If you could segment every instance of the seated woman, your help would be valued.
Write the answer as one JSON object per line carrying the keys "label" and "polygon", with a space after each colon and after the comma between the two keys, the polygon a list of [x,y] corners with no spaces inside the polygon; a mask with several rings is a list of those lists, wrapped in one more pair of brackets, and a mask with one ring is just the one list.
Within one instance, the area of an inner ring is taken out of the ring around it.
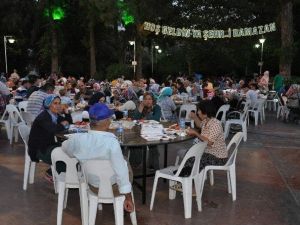
{"label": "seated woman", "polygon": [[176,110],[176,106],[173,100],[171,98],[173,90],[169,87],[164,87],[160,92],[160,94],[158,98],[158,103],[163,113],[164,119],[168,120],[169,121],[176,121],[176,116],[175,112]]}
{"label": "seated woman", "polygon": [[[153,120],[160,121],[161,115],[161,109],[159,105],[157,105],[153,95],[149,92],[145,92],[143,96],[143,100],[139,105],[139,106],[136,110],[133,115],[133,119],[140,120],[138,119]],[[149,146],[149,159],[148,164],[149,168],[155,169],[155,170],[159,169],[159,153],[157,147],[158,146]],[[141,162],[141,156],[140,151],[136,150],[137,151],[131,151],[130,161],[133,166],[138,166]]]}
{"label": "seated woman", "polygon": [[[202,141],[207,142],[207,147],[204,152],[201,159],[200,166],[201,171],[205,166],[210,165],[225,165],[228,159],[228,153],[226,149],[226,145],[225,141],[224,134],[221,122],[215,118],[216,113],[216,109],[212,101],[204,100],[198,104],[197,109],[197,116],[195,113],[191,113],[191,118],[195,120],[195,125],[201,129],[201,133],[194,129],[189,129],[186,131],[188,135],[195,136],[198,140],[194,142]],[[184,173],[182,176],[189,176],[192,168],[193,160],[188,160],[185,166]]]}
{"label": "seated woman", "polygon": [[[54,148],[61,145],[55,141],[55,133],[60,132],[68,128],[69,124],[72,123],[72,118],[68,112],[64,112],[64,117],[60,116],[61,108],[61,101],[59,96],[54,95],[50,95],[45,98],[44,102],[44,106],[45,110],[40,113],[33,122],[29,137],[28,145],[29,149],[28,151],[32,161],[37,162],[41,160],[50,165],[51,165],[51,153]],[[65,164],[60,164],[56,166],[59,173],[65,171]],[[52,176],[51,169],[48,169],[45,178],[50,181],[52,181]]]}

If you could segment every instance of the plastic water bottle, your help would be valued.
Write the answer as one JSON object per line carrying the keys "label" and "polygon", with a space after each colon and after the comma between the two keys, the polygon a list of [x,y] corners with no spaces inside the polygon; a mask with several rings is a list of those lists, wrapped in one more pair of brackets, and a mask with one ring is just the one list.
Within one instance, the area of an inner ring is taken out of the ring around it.
{"label": "plastic water bottle", "polygon": [[124,119],[128,119],[128,112],[129,111],[125,110],[123,112],[123,117]]}
{"label": "plastic water bottle", "polygon": [[106,103],[108,104],[112,103],[111,102],[110,96],[106,96]]}
{"label": "plastic water bottle", "polygon": [[120,144],[122,144],[124,140],[124,129],[122,123],[120,122],[117,128],[116,132],[117,138]]}
{"label": "plastic water bottle", "polygon": [[185,136],[185,118],[181,117],[183,118],[180,118],[179,122],[180,132],[180,136]]}

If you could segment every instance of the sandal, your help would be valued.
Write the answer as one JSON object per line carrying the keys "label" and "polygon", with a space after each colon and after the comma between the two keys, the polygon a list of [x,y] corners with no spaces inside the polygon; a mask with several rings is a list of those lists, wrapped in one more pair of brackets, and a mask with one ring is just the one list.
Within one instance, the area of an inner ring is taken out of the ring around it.
{"label": "sandal", "polygon": [[46,172],[44,176],[44,179],[50,183],[53,184],[54,182],[53,181],[53,177],[51,176]]}

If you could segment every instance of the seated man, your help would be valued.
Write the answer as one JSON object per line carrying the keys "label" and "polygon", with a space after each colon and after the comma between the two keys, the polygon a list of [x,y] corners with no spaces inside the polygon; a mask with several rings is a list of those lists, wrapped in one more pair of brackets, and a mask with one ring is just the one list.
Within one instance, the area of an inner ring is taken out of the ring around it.
{"label": "seated man", "polygon": [[71,156],[75,156],[78,160],[82,161],[92,159],[96,159],[111,160],[112,166],[116,174],[116,180],[120,193],[125,195],[124,207],[127,212],[133,212],[134,206],[131,196],[131,191],[132,187],[129,178],[129,174],[127,164],[123,157],[120,145],[115,135],[109,132],[108,131],[110,124],[110,119],[114,112],[108,108],[105,104],[101,103],[97,103],[89,108],[89,114],[91,121],[90,125],[92,129],[87,133],[80,133],[76,134],[71,137],[67,141],[63,142],[62,146],[63,150]]}

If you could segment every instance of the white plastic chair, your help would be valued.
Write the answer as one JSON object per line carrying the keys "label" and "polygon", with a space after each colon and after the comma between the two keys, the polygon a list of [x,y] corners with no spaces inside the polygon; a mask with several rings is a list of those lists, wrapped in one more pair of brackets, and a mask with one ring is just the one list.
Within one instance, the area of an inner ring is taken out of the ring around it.
{"label": "white plastic chair", "polygon": [[232,194],[232,201],[236,201],[236,167],[235,165],[238,148],[241,141],[243,137],[243,133],[241,132],[237,132],[233,137],[230,142],[227,146],[227,151],[230,151],[234,145],[234,149],[231,154],[228,160],[224,166],[216,166],[212,165],[210,166],[206,166],[199,174],[198,172],[197,178],[195,182],[199,182],[201,188],[197,189],[196,190],[197,198],[197,202],[201,205],[201,202],[203,191],[205,179],[207,177],[207,173],[209,170],[210,174],[210,184],[213,185],[214,183],[213,170],[220,170],[227,171],[228,190],[229,191],[227,192]]}
{"label": "white plastic chair", "polygon": [[[82,164],[83,172],[86,185],[87,183],[95,181],[95,177],[99,181],[98,185],[98,192],[97,194],[91,191],[88,186],[80,185],[80,188],[87,188],[83,190],[80,190],[82,201],[84,206],[87,207],[87,197],[89,201],[89,215],[88,217],[89,225],[94,225],[95,223],[97,211],[97,207],[99,203],[102,204],[112,203],[114,207],[115,221],[116,225],[124,225],[124,205],[125,195],[115,196],[114,195],[112,187],[115,179],[111,179],[116,175],[114,171],[109,160],[88,160]],[[135,209],[134,211],[130,213],[131,221],[133,225],[137,224]],[[132,199],[134,199],[133,194],[131,191]],[[99,209],[102,209],[102,205],[100,205]],[[82,211],[87,212],[86,208]],[[123,163],[126,163],[125,159]]]}
{"label": "white plastic chair", "polygon": [[[23,190],[27,190],[28,181],[30,184],[34,183],[34,179],[36,163],[32,161],[31,161],[30,157],[28,153],[28,142],[30,131],[30,127],[24,124],[22,124],[18,127],[20,135],[25,145],[25,156],[24,171],[23,186]],[[28,179],[29,177],[29,181]]]}
{"label": "white plastic chair", "polygon": [[230,105],[228,104],[224,104],[226,105],[222,105],[219,109],[216,115],[216,118],[218,118],[219,114],[222,113],[221,121],[223,126],[225,125],[226,119],[226,115],[229,109],[230,109]]}
{"label": "white plastic chair", "polygon": [[[76,166],[78,164],[78,160],[75,158],[71,158],[63,151],[61,147],[57,147],[52,151],[51,156],[52,164],[51,168],[55,187],[55,192],[58,193],[57,219],[57,225],[61,225],[62,223],[63,208],[66,208],[67,204],[68,190],[70,188],[78,188],[79,190],[79,184]],[[58,173],[56,169],[56,162],[58,162],[59,161],[63,161],[66,165],[66,171],[59,174]]]}
{"label": "white plastic chair", "polygon": [[270,92],[268,93],[273,95],[273,98],[271,99],[267,99],[266,102],[266,106],[269,110],[270,111],[271,111],[273,107],[273,111],[276,111],[278,102],[279,102],[278,96],[276,92],[277,91],[268,91]]}
{"label": "white plastic chair", "polygon": [[236,125],[240,125],[242,127],[243,137],[244,141],[247,141],[247,125],[248,109],[250,104],[249,102],[245,102],[243,112],[235,111],[229,113],[228,116],[229,116],[232,114],[236,114],[240,117],[237,119],[228,119],[225,124],[225,129],[224,134],[225,138],[227,138],[229,134],[230,126],[234,124]]}
{"label": "white plastic chair", "polygon": [[279,99],[277,111],[277,119],[279,119],[279,117],[284,118],[282,119],[287,119],[286,114],[288,114],[289,109],[288,109],[286,105],[287,101],[287,97],[285,96],[281,96],[282,102],[281,101],[280,99]]}
{"label": "white plastic chair", "polygon": [[185,111],[186,113],[185,117],[185,121],[191,121],[190,114],[190,112],[194,110],[196,113],[197,109],[196,105],[192,104],[184,104],[180,107],[179,118],[181,118],[181,114]]}
{"label": "white plastic chair", "polygon": [[259,125],[258,124],[259,117],[262,125],[263,122],[264,112],[263,113],[265,102],[267,100],[263,99],[258,99],[255,103],[253,107],[250,109],[248,109],[248,117],[247,115],[248,123],[249,126],[249,117],[252,112],[254,115],[255,122],[255,126]]}
{"label": "white plastic chair", "polygon": [[18,108],[20,111],[20,112],[24,111],[25,113],[27,111],[27,107],[28,101],[22,101],[18,103]]}
{"label": "white plastic chair", "polygon": [[[186,219],[191,218],[192,202],[192,187],[193,181],[198,174],[200,161],[201,157],[207,144],[208,143],[202,142],[192,146],[188,151],[179,166],[172,166],[165,168],[161,170],[157,170],[155,176],[152,192],[150,207],[152,211],[154,202],[156,191],[158,180],[160,178],[169,179],[169,199],[175,199],[176,195],[176,190],[172,187],[178,182],[182,184],[183,199],[184,207],[184,215]],[[194,156],[194,164],[189,177],[180,177],[179,175],[184,167],[186,161]],[[195,182],[195,189],[200,188],[199,183]],[[198,204],[198,210],[201,211],[201,205]],[[174,175],[174,173],[177,169],[177,171]]]}
{"label": "white plastic chair", "polygon": [[[19,141],[18,140],[18,132],[17,128],[21,123],[25,123],[23,119],[15,105],[9,104],[7,106],[6,104],[6,109],[0,121],[0,123],[4,123],[6,128],[8,139],[10,140],[10,144],[12,144],[13,136],[15,136],[15,142]],[[7,118],[5,117],[8,116]]]}
{"label": "white plastic chair", "polygon": [[22,111],[20,113],[23,119],[26,124],[27,125],[31,127],[32,124],[35,119],[35,116],[32,114],[28,112]]}

